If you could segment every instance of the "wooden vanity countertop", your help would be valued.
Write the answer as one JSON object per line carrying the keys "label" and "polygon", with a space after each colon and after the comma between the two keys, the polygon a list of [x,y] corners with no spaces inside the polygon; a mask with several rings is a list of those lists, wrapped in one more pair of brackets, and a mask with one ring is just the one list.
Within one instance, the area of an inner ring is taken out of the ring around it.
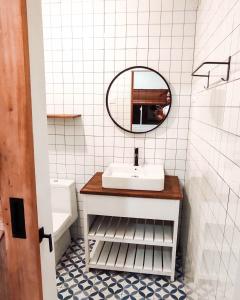
{"label": "wooden vanity countertop", "polygon": [[97,172],[84,186],[80,191],[81,194],[104,195],[114,196],[133,197],[151,198],[162,199],[179,200],[183,200],[183,196],[178,177],[176,176],[171,176],[165,175],[165,187],[163,191],[155,191],[133,190],[125,189],[103,188],[102,185],[102,172]]}

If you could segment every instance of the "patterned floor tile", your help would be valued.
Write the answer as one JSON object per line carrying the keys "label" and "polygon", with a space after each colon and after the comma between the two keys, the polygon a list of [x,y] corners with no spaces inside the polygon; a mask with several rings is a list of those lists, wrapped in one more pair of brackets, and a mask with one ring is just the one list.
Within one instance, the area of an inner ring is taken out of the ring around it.
{"label": "patterned floor tile", "polygon": [[[86,272],[84,254],[84,243],[82,239],[76,241],[73,241],[57,266],[56,271],[58,295],[58,299],[65,300],[69,299],[78,300],[100,300],[104,299],[123,300],[143,300],[147,299],[152,300],[158,299],[181,300],[186,300],[186,295],[184,291],[183,274],[181,268],[181,259],[177,257],[176,268],[176,280],[171,283],[167,277],[134,273],[93,270],[90,272]],[[90,244],[92,248],[94,243]]]}

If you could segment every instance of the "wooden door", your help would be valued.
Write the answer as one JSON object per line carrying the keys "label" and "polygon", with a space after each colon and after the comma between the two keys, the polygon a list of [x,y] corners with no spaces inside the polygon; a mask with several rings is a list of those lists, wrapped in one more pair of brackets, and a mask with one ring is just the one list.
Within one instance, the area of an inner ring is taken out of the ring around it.
{"label": "wooden door", "polygon": [[[28,44],[27,21],[27,13],[25,0],[0,0],[0,47],[1,51],[0,60],[0,172],[0,206],[2,211],[0,214],[3,224],[3,228],[4,234],[0,241],[0,266],[1,277],[0,284],[0,299],[13,300],[34,300],[42,299],[42,288],[40,264],[40,251],[39,247],[37,214],[33,140],[31,104],[30,75]],[[13,221],[13,215],[11,218],[10,203],[10,197],[23,200],[25,218],[26,238],[13,237],[12,229]]]}

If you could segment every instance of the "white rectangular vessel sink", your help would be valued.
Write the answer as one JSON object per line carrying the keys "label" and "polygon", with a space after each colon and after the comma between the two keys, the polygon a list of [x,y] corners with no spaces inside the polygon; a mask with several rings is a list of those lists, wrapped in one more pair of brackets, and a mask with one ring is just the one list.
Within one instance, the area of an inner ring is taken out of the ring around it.
{"label": "white rectangular vessel sink", "polygon": [[114,164],[109,165],[105,171],[102,176],[102,186],[105,188],[128,189],[137,190],[141,190],[162,191],[164,188],[164,170],[162,165],[151,165],[135,166],[128,164],[118,164],[112,163]]}

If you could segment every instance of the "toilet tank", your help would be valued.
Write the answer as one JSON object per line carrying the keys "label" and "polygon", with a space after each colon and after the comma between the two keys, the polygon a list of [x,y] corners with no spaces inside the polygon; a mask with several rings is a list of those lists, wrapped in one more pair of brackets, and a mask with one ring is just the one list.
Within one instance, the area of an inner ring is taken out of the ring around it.
{"label": "toilet tank", "polygon": [[78,215],[77,210],[77,201],[76,197],[75,184],[73,180],[65,179],[50,179],[51,192],[51,196],[52,212],[57,213],[67,213],[71,215],[71,216],[74,220],[76,219]]}

